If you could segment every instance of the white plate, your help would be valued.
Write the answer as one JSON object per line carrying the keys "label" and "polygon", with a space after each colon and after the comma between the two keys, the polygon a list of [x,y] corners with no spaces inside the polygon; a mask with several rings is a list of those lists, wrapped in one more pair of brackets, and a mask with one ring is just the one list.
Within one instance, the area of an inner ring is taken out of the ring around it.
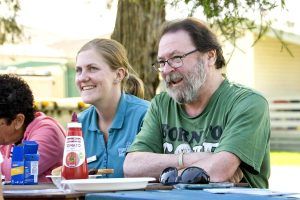
{"label": "white plate", "polygon": [[[95,175],[88,175],[89,179],[93,179],[99,177],[103,176],[101,175],[103,174],[99,174]],[[61,178],[61,176],[57,175],[46,175],[47,178]]]}
{"label": "white plate", "polygon": [[[48,175],[45,177],[50,178],[51,178],[52,181],[55,186],[60,189],[60,188],[64,188],[63,184],[62,186],[61,183],[62,180],[60,175]],[[89,175],[89,179],[97,179],[95,178],[100,177],[103,175]]]}
{"label": "white plate", "polygon": [[111,178],[89,179],[84,179],[66,180],[62,180],[62,183],[68,185],[70,189],[76,191],[80,192],[95,191],[110,191],[127,190],[142,189],[146,187],[149,181],[153,181],[157,179],[153,178],[147,177],[142,177],[140,178]]}

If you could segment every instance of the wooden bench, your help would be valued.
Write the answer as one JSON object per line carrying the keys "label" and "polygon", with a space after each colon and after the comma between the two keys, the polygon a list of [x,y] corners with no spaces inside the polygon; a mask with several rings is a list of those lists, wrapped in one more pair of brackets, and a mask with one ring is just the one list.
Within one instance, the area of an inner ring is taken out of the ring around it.
{"label": "wooden bench", "polygon": [[300,97],[298,98],[284,98],[280,99],[278,98],[269,100],[270,113],[271,125],[271,150],[276,151],[300,151]]}

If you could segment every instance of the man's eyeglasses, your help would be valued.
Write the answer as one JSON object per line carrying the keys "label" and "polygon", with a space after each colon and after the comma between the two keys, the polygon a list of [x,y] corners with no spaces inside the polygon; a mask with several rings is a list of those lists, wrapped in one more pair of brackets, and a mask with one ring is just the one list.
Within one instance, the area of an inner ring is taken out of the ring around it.
{"label": "man's eyeglasses", "polygon": [[178,176],[178,172],[177,168],[173,167],[169,167],[163,170],[160,176],[160,182],[165,185],[173,185],[178,183],[191,184],[198,184],[196,183],[206,184],[210,182],[210,177],[207,173],[206,171],[201,168],[193,166],[194,167],[189,167],[184,170],[181,175],[182,176]]}
{"label": "man's eyeglasses", "polygon": [[198,49],[196,49],[180,56],[175,56],[164,61],[165,60],[158,61],[154,63],[152,64],[154,65],[152,65],[154,69],[160,72],[162,72],[164,69],[166,63],[167,63],[173,68],[178,68],[182,66],[183,65],[183,61],[182,59],[191,54],[198,51]]}

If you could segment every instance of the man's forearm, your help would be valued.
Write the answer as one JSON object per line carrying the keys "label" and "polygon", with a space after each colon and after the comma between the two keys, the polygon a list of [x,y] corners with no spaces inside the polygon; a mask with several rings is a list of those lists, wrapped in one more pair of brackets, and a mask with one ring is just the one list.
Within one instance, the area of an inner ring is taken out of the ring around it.
{"label": "man's forearm", "polygon": [[206,152],[192,153],[184,154],[183,158],[183,162],[184,168],[182,169],[179,168],[178,161],[178,155],[172,154],[160,154],[145,152],[135,152],[127,154],[124,164],[124,177],[155,177],[158,181],[159,176],[164,169],[168,167],[175,167],[179,169],[181,174],[183,169],[187,167],[193,166],[197,166],[203,168],[210,175],[211,181],[216,182],[228,181],[234,176],[236,171],[239,167],[240,161],[236,156],[230,153],[226,152],[222,152],[214,154]]}
{"label": "man's forearm", "polygon": [[161,154],[145,152],[132,152],[127,155],[124,162],[124,176],[127,177],[155,177],[158,181],[160,175],[162,171],[163,170],[168,167],[178,167],[178,155],[170,154]]}
{"label": "man's forearm", "polygon": [[228,152],[210,153],[201,152],[199,153],[194,153],[188,154],[184,156],[184,161],[186,164],[185,168],[186,167],[191,166],[197,166],[204,169],[210,176],[210,180],[213,182],[217,182],[230,181],[231,178],[236,175],[237,174],[235,174],[241,162],[238,157],[233,154]]}

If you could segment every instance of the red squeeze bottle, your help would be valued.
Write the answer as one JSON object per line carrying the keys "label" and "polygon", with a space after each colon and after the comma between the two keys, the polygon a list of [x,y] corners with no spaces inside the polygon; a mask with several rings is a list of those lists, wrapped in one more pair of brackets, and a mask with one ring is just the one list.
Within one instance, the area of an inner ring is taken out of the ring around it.
{"label": "red squeeze bottle", "polygon": [[64,149],[63,161],[62,174],[62,178],[67,180],[70,179],[87,179],[88,177],[88,169],[85,151],[84,141],[82,135],[82,127],[81,123],[78,122],[77,115],[78,114],[74,113],[72,115],[72,122],[67,124],[68,130],[67,137],[66,137]]}

